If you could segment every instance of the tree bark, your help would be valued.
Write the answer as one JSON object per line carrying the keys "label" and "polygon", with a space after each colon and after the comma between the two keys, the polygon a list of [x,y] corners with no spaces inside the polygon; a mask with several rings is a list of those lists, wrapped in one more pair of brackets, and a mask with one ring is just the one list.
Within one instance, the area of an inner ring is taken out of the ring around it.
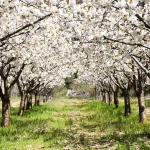
{"label": "tree bark", "polygon": [[23,116],[24,114],[25,108],[25,104],[27,97],[27,95],[24,96],[23,92],[21,95],[20,108],[19,106],[18,116]]}
{"label": "tree bark", "polygon": [[32,95],[30,93],[29,96],[27,98],[26,110],[32,109]]}
{"label": "tree bark", "polygon": [[113,92],[114,96],[114,103],[116,108],[120,107],[119,106],[118,94],[119,88],[117,86],[116,88]]}
{"label": "tree bark", "polygon": [[129,90],[128,89],[124,89],[123,91],[124,97],[124,101],[125,107],[124,114],[125,116],[129,116],[131,113],[130,101],[129,94]]}
{"label": "tree bark", "polygon": [[106,97],[104,89],[102,92],[102,100],[105,104],[106,102]]}
{"label": "tree bark", "polygon": [[43,94],[43,103],[46,103],[46,98]]}
{"label": "tree bark", "polygon": [[105,91],[105,100],[106,104],[109,104],[109,96],[108,91]]}
{"label": "tree bark", "polygon": [[36,90],[34,94],[35,98],[35,102],[34,106],[39,106],[39,99],[37,98],[38,96],[38,92]]}
{"label": "tree bark", "polygon": [[115,91],[114,94],[114,103],[116,108],[118,108],[119,104],[118,96],[118,92]]}
{"label": "tree bark", "polygon": [[[146,81],[147,75],[145,74],[146,72],[142,69],[143,70],[137,69],[138,74],[138,78],[137,79],[135,75],[133,75],[133,77],[134,89],[136,93],[136,95],[138,99],[139,115],[139,123],[144,123],[146,120],[145,104],[144,91],[144,89]],[[134,61],[132,62],[133,66],[132,64],[132,68],[133,72],[135,70],[134,65]],[[146,68],[147,70],[149,65],[147,64],[146,64]],[[136,57],[135,59],[137,60]]]}
{"label": "tree bark", "polygon": [[25,105],[25,101],[27,97],[27,95],[25,95],[22,88],[20,84],[20,82],[18,79],[17,83],[18,89],[21,97],[19,110],[18,111],[18,116],[23,116],[24,115]]}
{"label": "tree bark", "polygon": [[11,124],[11,109],[9,95],[8,93],[4,93],[6,94],[1,97],[2,101],[2,121],[1,125],[4,126],[10,126]]}
{"label": "tree bark", "polygon": [[110,90],[108,93],[109,106],[111,106],[112,99]]}
{"label": "tree bark", "polygon": [[99,95],[101,102],[103,100],[103,96],[102,91],[100,91]]}
{"label": "tree bark", "polygon": [[138,95],[138,99],[139,113],[139,123],[144,123],[146,120],[145,108],[145,104],[144,91],[142,87]]}
{"label": "tree bark", "polygon": [[97,99],[97,89],[95,85],[94,91],[95,99]]}

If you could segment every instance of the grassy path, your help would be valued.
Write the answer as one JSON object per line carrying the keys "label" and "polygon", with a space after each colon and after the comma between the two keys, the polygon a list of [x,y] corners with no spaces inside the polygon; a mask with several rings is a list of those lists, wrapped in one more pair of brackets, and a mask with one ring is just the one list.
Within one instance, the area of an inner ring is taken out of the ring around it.
{"label": "grassy path", "polygon": [[[3,150],[101,150],[129,150],[149,150],[150,148],[150,127],[149,122],[143,125],[138,123],[138,114],[136,104],[132,103],[132,115],[129,117],[123,117],[123,105],[119,109],[115,109],[114,106],[109,106],[99,101],[83,99],[58,99],[51,102],[41,106],[37,107],[33,107],[33,109],[29,111],[26,111],[24,117],[18,117],[17,112],[18,108],[13,108],[12,113],[12,126],[8,128],[0,128],[0,149]],[[147,120],[150,120],[149,115]]]}

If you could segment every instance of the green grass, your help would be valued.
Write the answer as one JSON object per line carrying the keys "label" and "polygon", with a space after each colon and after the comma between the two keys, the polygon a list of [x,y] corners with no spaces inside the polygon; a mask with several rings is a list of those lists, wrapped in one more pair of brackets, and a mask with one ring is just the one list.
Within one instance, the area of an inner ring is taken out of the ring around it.
{"label": "green grass", "polygon": [[57,99],[53,101],[44,105],[35,107],[31,110],[25,111],[25,115],[22,117],[17,117],[18,108],[12,108],[12,123],[11,127],[0,127],[0,150],[36,150],[40,149],[49,150],[61,150],[65,149],[82,150],[87,150],[102,149],[107,150],[111,148],[118,150],[136,150],[138,146],[138,148],[142,150],[146,150],[150,149],[150,116],[147,117],[148,121],[144,124],[138,124],[138,114],[137,103],[135,99],[132,100],[132,114],[127,117],[123,116],[124,112],[124,107],[122,102],[120,106],[117,110],[114,105],[110,106],[101,102],[97,100],[77,99]]}

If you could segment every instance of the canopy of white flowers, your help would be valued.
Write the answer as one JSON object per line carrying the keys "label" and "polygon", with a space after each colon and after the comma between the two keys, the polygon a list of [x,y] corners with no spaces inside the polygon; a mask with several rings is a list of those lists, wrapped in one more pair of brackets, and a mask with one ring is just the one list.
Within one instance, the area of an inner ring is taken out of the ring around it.
{"label": "canopy of white flowers", "polygon": [[150,78],[149,65],[150,59],[150,1],[148,0],[0,0],[0,75],[2,83],[0,89],[0,93],[5,93],[3,86],[10,88],[20,79],[27,89],[28,83],[33,79],[35,83],[34,88],[37,85],[46,86],[51,88],[55,86],[64,84],[64,79],[69,76],[78,71],[79,77],[79,81],[88,83],[94,86],[104,86],[104,84],[116,84],[121,83],[126,86],[129,80],[133,75],[137,76],[137,72],[135,68],[140,69]]}

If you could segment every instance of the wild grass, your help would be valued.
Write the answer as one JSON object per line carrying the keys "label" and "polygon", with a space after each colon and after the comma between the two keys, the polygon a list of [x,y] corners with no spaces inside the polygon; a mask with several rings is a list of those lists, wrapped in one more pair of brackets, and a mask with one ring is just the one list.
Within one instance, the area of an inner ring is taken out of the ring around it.
{"label": "wild grass", "polygon": [[[123,116],[124,112],[124,107],[122,102],[117,110],[114,105],[110,106],[98,100],[76,99],[57,99],[49,103],[39,106],[33,107],[33,109],[26,111],[23,117],[17,117],[18,108],[12,108],[12,125],[9,127],[0,127],[0,150],[37,150],[41,149],[48,150],[62,150],[66,149],[71,150],[88,150],[101,149],[106,150],[110,149],[121,150],[135,150],[137,149],[146,150],[150,149],[150,118],[148,114],[148,121],[144,124],[138,124],[138,114],[137,103],[135,99],[132,100],[132,114],[127,117]],[[146,102],[147,107],[149,107],[149,102]]]}

